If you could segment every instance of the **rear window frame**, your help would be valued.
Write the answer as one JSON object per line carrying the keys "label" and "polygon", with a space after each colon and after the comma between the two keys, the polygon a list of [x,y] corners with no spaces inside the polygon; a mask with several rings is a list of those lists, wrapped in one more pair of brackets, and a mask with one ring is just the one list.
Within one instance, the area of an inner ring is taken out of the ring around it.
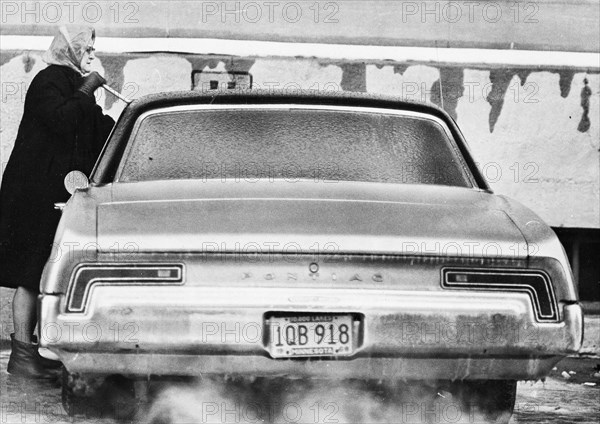
{"label": "rear window frame", "polygon": [[[145,120],[156,115],[163,115],[206,110],[291,110],[289,109],[314,111],[323,110],[392,115],[417,118],[431,121],[439,126],[443,131],[449,142],[451,150],[456,157],[469,186],[446,186],[450,187],[458,187],[470,189],[480,189],[475,177],[471,171],[456,140],[446,122],[437,116],[417,111],[392,109],[388,108],[332,105],[321,105],[276,103],[278,104],[205,104],[169,106],[154,109],[144,112],[138,116],[129,134],[128,141],[121,157],[115,173],[113,183],[124,184],[130,184],[139,182],[162,181],[164,180],[121,181],[121,177],[132,150],[136,136]],[[446,185],[427,184],[437,186],[444,186]]]}

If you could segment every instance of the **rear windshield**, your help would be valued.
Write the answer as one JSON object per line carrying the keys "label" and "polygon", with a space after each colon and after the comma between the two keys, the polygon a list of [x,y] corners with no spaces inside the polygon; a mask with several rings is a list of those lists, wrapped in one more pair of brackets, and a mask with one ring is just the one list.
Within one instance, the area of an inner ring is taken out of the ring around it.
{"label": "rear windshield", "polygon": [[119,180],[125,182],[180,179],[256,180],[268,179],[379,182],[384,183],[429,184],[471,187],[463,162],[453,142],[438,122],[424,117],[381,112],[282,108],[272,109],[250,108],[173,111],[149,115],[142,120],[122,165]]}

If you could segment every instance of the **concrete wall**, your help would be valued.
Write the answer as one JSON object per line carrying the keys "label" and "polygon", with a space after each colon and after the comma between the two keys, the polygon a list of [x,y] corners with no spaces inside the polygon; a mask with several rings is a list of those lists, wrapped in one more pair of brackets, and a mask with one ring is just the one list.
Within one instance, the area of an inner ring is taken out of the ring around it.
{"label": "concrete wall", "polygon": [[[259,58],[181,54],[103,54],[99,52],[93,67],[106,76],[111,85],[132,98],[159,91],[188,90],[192,88],[192,73],[197,71],[246,72],[252,75],[255,88],[295,88],[363,91],[401,96],[412,99],[430,101],[443,106],[457,121],[464,133],[481,168],[495,191],[516,198],[534,210],[553,226],[600,228],[600,168],[599,164],[600,116],[599,105],[600,75],[579,69],[519,68],[512,69],[489,65],[467,67],[449,64],[438,65],[427,63],[380,61],[367,62],[308,58],[264,57]],[[40,51],[2,51],[0,58],[2,89],[0,105],[1,109],[0,158],[4,168],[16,136],[28,85],[37,72],[44,68]],[[101,90],[97,93],[99,102],[109,114],[117,118],[125,105]]]}
{"label": "concrete wall", "polygon": [[524,1],[504,0],[482,1],[416,0],[367,0],[317,1],[313,0],[277,1],[221,1],[157,0],[151,1],[113,0],[109,1],[1,0],[0,5],[2,16],[0,34],[43,35],[54,35],[58,24],[82,24],[93,25],[101,37],[220,38],[243,40],[259,40],[376,45],[511,49],[593,52],[599,51],[598,25],[600,14],[597,0],[543,0]]}

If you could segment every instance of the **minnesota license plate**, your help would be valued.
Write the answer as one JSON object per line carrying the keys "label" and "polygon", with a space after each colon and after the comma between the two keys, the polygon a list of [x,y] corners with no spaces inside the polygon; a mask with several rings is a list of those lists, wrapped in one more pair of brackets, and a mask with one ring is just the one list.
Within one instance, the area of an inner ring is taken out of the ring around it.
{"label": "minnesota license plate", "polygon": [[352,354],[354,348],[353,317],[349,315],[335,315],[331,314],[315,315],[300,315],[294,316],[276,316],[269,318],[268,327],[270,337],[269,344],[269,350],[273,358],[312,357],[325,357],[348,356]]}

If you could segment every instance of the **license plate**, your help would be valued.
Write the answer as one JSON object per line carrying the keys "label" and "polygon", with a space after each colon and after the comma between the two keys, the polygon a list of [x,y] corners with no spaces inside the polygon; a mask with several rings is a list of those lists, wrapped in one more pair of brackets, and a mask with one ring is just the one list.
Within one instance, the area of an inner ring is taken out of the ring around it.
{"label": "license plate", "polygon": [[322,315],[306,315],[271,317],[268,322],[270,339],[269,344],[269,350],[273,358],[312,357],[325,357],[348,356],[352,354],[354,349],[353,319],[352,315],[339,315],[326,314]]}

